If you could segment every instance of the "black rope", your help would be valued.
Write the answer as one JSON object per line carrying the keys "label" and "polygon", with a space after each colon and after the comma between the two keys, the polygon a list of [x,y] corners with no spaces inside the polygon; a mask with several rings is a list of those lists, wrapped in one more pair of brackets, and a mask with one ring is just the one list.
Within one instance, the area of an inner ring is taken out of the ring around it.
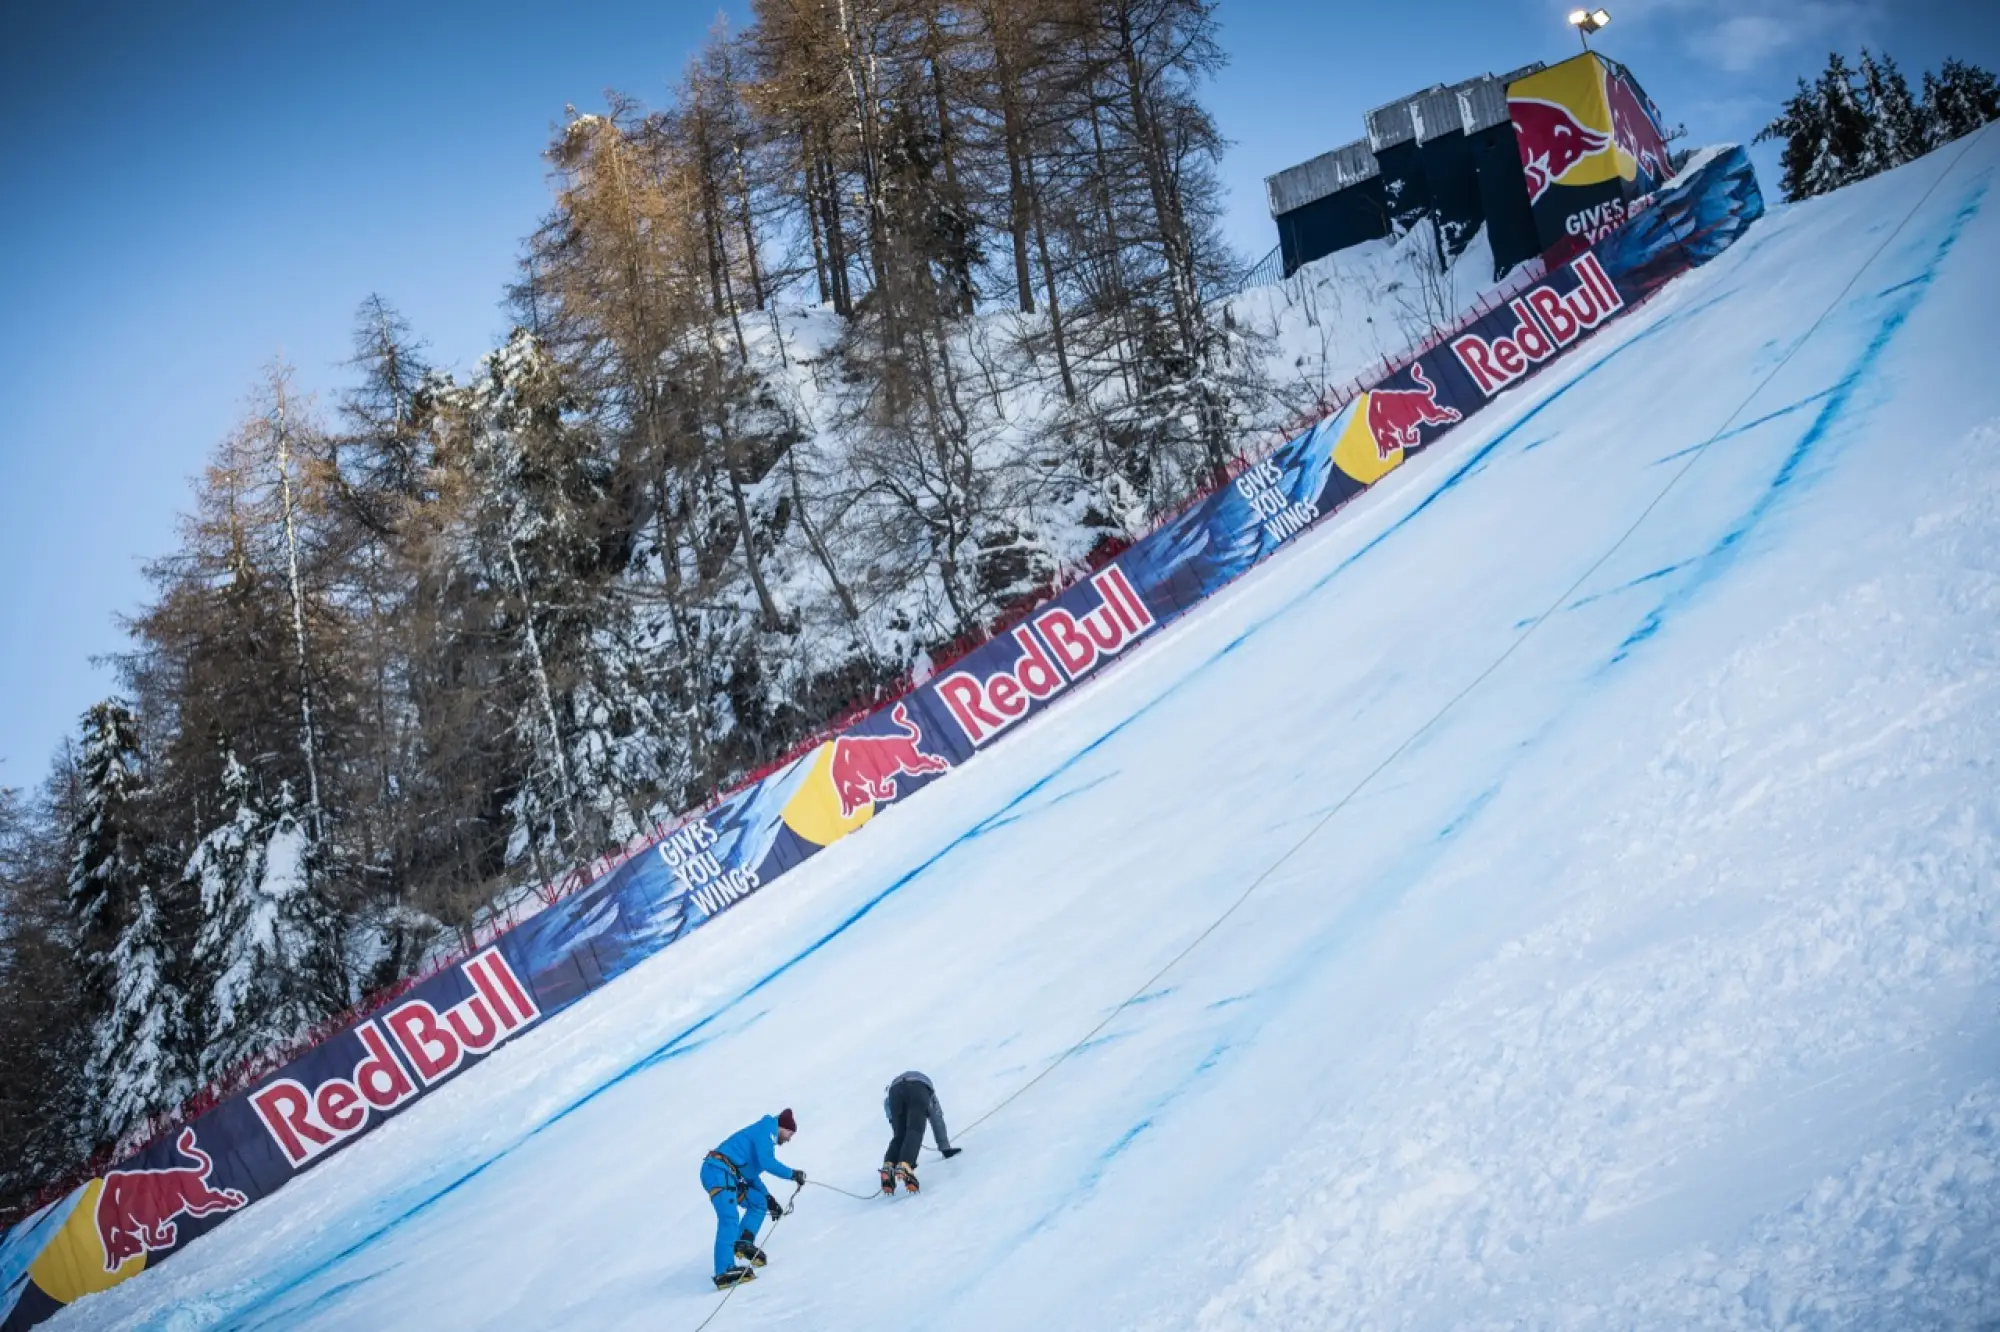
{"label": "black rope", "polygon": [[807,1181],[811,1186],[824,1188],[846,1197],[867,1201],[877,1197],[884,1196],[879,1190],[870,1194],[858,1194],[816,1179],[811,1179]]}

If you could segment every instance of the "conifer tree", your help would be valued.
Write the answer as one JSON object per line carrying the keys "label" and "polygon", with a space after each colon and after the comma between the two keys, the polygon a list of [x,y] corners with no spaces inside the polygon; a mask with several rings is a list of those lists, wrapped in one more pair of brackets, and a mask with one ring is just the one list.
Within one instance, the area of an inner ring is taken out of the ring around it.
{"label": "conifer tree", "polygon": [[203,1007],[201,1075],[213,1080],[249,1057],[295,1037],[337,1007],[345,997],[333,911],[316,890],[309,868],[314,847],[287,783],[269,811],[254,790],[250,775],[231,753],[225,756],[222,796],[234,816],[201,839],[184,875],[199,892],[201,924],[194,951],[194,969],[201,982]]}
{"label": "conifer tree", "polygon": [[1924,112],[1933,142],[1941,144],[1961,137],[2000,117],[2000,86],[1991,72],[1955,58],[1946,58],[1936,76],[1926,73],[1924,80]]}
{"label": "conifer tree", "polygon": [[2000,117],[2000,86],[1989,71],[1949,58],[1938,74],[1925,73],[1921,106],[1916,102],[1893,59],[1863,49],[1858,70],[1850,70],[1837,52],[1829,55],[1827,67],[1812,85],[1802,79],[1780,114],[1759,132],[1755,141],[1783,140],[1783,192],[1788,200],[1814,197],[1897,166]]}
{"label": "conifer tree", "polygon": [[96,1129],[101,1140],[124,1141],[153,1117],[175,1109],[192,1091],[186,995],[179,982],[179,969],[166,922],[151,884],[141,881],[129,920],[110,956],[113,984],[109,1011],[97,1028],[87,1079],[97,1096]]}
{"label": "conifer tree", "polygon": [[1893,59],[1886,55],[1879,58],[1863,47],[1860,65],[1862,95],[1871,123],[1870,159],[1878,171],[1920,158],[1933,147],[1930,126]]}
{"label": "conifer tree", "polygon": [[41,800],[27,800],[11,789],[0,788],[0,1070],[0,1208],[7,1208],[74,1164],[94,1147],[90,1089],[82,1075],[89,1056],[94,1014],[84,1000],[75,959],[75,934],[67,888],[72,860],[71,832],[80,822],[81,794],[69,753],[60,756]]}
{"label": "conifer tree", "polygon": [[137,898],[146,879],[145,846],[137,815],[139,742],[137,720],[125,704],[111,698],[92,706],[82,720],[80,779],[81,807],[71,834],[72,854],[68,882],[68,896],[84,990],[97,1013],[108,1013],[113,989],[112,955],[136,908]]}
{"label": "conifer tree", "polygon": [[77,959],[93,1015],[84,1083],[94,1098],[91,1140],[118,1140],[149,1117],[176,1105],[188,1093],[186,1001],[176,969],[170,928],[154,892],[158,866],[140,821],[138,720],[124,703],[112,698],[93,706],[83,718],[79,790],[81,804],[72,836],[69,899],[78,942]]}

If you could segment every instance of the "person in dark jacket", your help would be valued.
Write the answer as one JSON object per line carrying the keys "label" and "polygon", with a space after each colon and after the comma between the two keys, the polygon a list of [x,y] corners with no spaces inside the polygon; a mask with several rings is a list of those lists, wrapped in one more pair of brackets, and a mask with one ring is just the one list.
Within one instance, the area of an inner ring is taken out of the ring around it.
{"label": "person in dark jacket", "polygon": [[922,1146],[925,1126],[927,1121],[941,1153],[947,1160],[963,1149],[951,1147],[940,1104],[930,1079],[920,1071],[910,1071],[897,1076],[886,1089],[884,1109],[893,1132],[879,1172],[883,1194],[893,1195],[899,1180],[912,1195],[920,1190],[914,1166]]}
{"label": "person in dark jacket", "polygon": [[[767,1214],[774,1220],[784,1214],[784,1207],[768,1194],[761,1177],[766,1173],[790,1178],[795,1184],[804,1185],[806,1173],[786,1166],[775,1157],[775,1147],[789,1141],[798,1128],[791,1108],[775,1116],[768,1116],[731,1136],[705,1157],[700,1176],[718,1218],[714,1250],[715,1285],[721,1289],[754,1278],[753,1268],[765,1266],[766,1256],[755,1244],[755,1234]],[[749,1266],[735,1265],[734,1258],[742,1258]]]}

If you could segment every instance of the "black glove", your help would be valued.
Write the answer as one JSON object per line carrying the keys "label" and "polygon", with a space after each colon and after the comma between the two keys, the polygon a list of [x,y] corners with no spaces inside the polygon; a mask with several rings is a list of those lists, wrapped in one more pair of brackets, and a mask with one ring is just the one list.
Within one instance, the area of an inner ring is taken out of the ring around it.
{"label": "black glove", "polygon": [[795,1184],[803,1186],[806,1182],[806,1174],[801,1170],[796,1170],[792,1172],[791,1179]]}
{"label": "black glove", "polygon": [[941,1148],[941,1154],[945,1159],[949,1159],[961,1153],[963,1149],[958,1147]]}
{"label": "black glove", "polygon": [[783,1205],[777,1202],[776,1198],[767,1196],[767,1210],[770,1217],[774,1221],[785,1215],[785,1210]]}

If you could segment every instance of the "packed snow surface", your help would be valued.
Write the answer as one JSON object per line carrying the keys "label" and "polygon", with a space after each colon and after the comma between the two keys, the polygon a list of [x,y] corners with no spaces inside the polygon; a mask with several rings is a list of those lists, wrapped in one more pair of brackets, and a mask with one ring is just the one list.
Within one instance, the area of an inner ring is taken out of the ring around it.
{"label": "packed snow surface", "polygon": [[[747,1121],[793,1106],[802,1132],[780,1153],[814,1180],[767,1242],[773,1261],[709,1326],[756,1329],[1966,1327],[2000,1324],[2000,376],[1991,365],[2000,330],[2000,133],[1990,131],[1885,177],[1765,219],[1736,247],[1517,392],[1038,723],[535,1033],[160,1268],[60,1314],[52,1328],[694,1328],[715,1310],[701,1154]],[[966,1154],[924,1164],[920,1197],[872,1198],[886,1080],[910,1066],[930,1072]]]}

